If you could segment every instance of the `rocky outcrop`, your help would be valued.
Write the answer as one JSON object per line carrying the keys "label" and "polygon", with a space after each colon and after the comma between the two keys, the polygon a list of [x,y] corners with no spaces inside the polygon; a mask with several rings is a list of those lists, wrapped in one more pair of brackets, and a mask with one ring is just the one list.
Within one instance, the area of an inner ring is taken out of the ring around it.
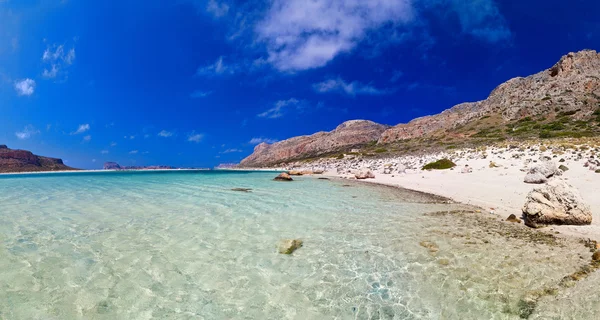
{"label": "rocky outcrop", "polygon": [[269,166],[286,161],[303,158],[317,156],[338,150],[349,149],[355,146],[360,146],[370,142],[377,141],[381,135],[388,127],[371,121],[361,120],[351,120],[343,123],[334,130],[330,132],[321,132],[308,136],[301,136],[282,141],[272,144],[262,143],[256,146],[252,155],[241,161],[240,166],[247,167]]}
{"label": "rocky outcrop", "polygon": [[558,63],[549,69],[525,78],[518,77],[505,82],[492,91],[489,97],[485,100],[477,102],[460,104],[439,114],[415,119],[406,124],[400,124],[387,130],[381,136],[378,143],[385,143],[427,136],[443,135],[448,131],[467,124],[472,121],[488,116],[500,116],[502,121],[507,122],[518,120],[528,116],[545,115],[549,117],[553,117],[561,113],[573,113],[572,117],[576,120],[588,119],[596,110],[600,97],[600,54],[592,50],[586,50],[575,53],[570,53],[562,57]]}
{"label": "rocky outcrop", "polygon": [[54,171],[59,171],[78,170],[73,168],[66,166],[61,159],[38,156],[29,151],[21,150],[14,150],[10,149],[5,145],[0,145],[0,173],[27,172]]}
{"label": "rocky outcrop", "polygon": [[105,170],[120,170],[121,168],[121,167],[118,163],[114,162],[105,162],[103,168]]}
{"label": "rocky outcrop", "polygon": [[522,209],[526,225],[532,227],[537,227],[551,224],[564,225],[586,225],[592,223],[592,214],[589,206],[585,204],[578,191],[573,187],[563,180],[554,178],[543,186],[537,187],[528,194],[525,205]]}

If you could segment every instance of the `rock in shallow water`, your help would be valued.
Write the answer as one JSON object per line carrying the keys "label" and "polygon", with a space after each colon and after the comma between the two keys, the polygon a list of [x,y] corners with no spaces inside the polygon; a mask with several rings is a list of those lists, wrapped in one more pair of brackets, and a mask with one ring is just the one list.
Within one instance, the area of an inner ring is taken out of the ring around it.
{"label": "rock in shallow water", "polygon": [[285,173],[281,173],[276,177],[272,180],[279,181],[293,181],[293,180],[289,174]]}
{"label": "rock in shallow water", "polygon": [[303,242],[302,240],[294,239],[283,239],[285,240],[281,240],[278,247],[279,253],[284,254],[291,254],[298,249],[303,246]]}
{"label": "rock in shallow water", "polygon": [[525,225],[532,227],[537,227],[552,224],[565,225],[586,225],[591,223],[592,217],[590,207],[584,203],[582,198],[577,190],[563,180],[555,179],[550,181],[547,185],[537,187],[528,194],[525,205],[522,210],[525,218]]}
{"label": "rock in shallow water", "polygon": [[506,221],[516,223],[520,223],[522,222],[521,219],[517,218],[516,215],[512,214],[506,219]]}

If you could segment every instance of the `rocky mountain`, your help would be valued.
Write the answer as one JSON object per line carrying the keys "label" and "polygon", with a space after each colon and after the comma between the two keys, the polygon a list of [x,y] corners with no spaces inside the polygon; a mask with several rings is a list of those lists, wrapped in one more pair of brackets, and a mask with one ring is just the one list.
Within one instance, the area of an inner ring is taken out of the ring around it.
{"label": "rocky mountain", "polygon": [[338,150],[351,148],[355,146],[361,146],[367,143],[377,141],[381,135],[388,127],[371,121],[363,120],[353,120],[342,123],[334,130],[330,132],[319,132],[312,135],[295,137],[272,144],[262,143],[256,146],[253,154],[241,161],[240,165],[246,167],[263,166],[300,158],[319,156],[328,153]]}
{"label": "rocky mountain", "polygon": [[426,136],[441,136],[452,130],[483,118],[495,117],[496,122],[509,123],[523,119],[543,116],[545,120],[557,119],[564,115],[568,115],[574,120],[586,120],[591,118],[597,110],[600,99],[600,54],[592,50],[586,50],[575,53],[570,53],[564,56],[551,68],[525,78],[513,78],[494,89],[486,100],[470,103],[463,103],[446,110],[439,114],[415,119],[408,123],[395,126],[384,132],[379,140],[380,144]]}
{"label": "rocky mountain", "polygon": [[29,151],[21,150],[14,150],[10,149],[5,145],[0,145],[0,173],[28,172],[51,171],[57,171],[78,170],[64,165],[61,159],[45,157],[35,155]]}
{"label": "rocky mountain", "polygon": [[[435,141],[439,145],[451,145],[468,141],[481,141],[515,139],[594,136],[600,135],[600,54],[592,50],[586,50],[575,53],[570,53],[564,56],[552,67],[531,76],[514,78],[502,84],[493,90],[486,100],[459,104],[436,115],[421,117],[406,123],[387,128],[382,125],[363,120],[346,122],[332,132],[321,132],[313,135],[293,138],[273,144],[261,144],[256,147],[253,154],[241,162],[240,166],[264,166],[332,153],[350,146],[364,147],[372,141],[377,140],[376,150],[389,151],[415,150],[422,146],[424,140]],[[416,141],[411,148],[396,146],[406,141]]]}

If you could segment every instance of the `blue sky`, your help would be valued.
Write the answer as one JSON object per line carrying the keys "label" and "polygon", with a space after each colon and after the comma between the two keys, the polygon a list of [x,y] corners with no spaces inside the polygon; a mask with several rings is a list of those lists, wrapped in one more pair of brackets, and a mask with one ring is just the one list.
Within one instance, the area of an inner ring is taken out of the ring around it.
{"label": "blue sky", "polygon": [[515,76],[526,76],[550,67],[565,53],[586,49],[600,50],[600,2],[592,0],[559,1],[555,0],[373,0],[367,1],[345,0],[147,0],[143,1],[23,0],[0,0],[0,143],[39,154],[63,158],[67,164],[81,168],[100,168],[105,161],[116,161],[124,165],[164,165],[210,167],[220,163],[236,162],[251,153],[256,144],[332,129],[345,120],[364,119],[394,125],[420,116],[437,113],[458,103],[484,99],[495,86]]}

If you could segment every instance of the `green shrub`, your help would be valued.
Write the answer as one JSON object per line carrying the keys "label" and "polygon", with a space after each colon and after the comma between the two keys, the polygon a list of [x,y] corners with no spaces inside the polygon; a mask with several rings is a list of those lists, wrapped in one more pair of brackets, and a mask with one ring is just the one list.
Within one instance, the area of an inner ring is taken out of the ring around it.
{"label": "green shrub", "polygon": [[339,160],[345,159],[344,158],[344,154],[340,154],[335,158]]}
{"label": "green shrub", "polygon": [[453,168],[457,165],[450,160],[446,158],[443,159],[439,160],[425,165],[422,169],[425,170],[440,170]]}
{"label": "green shrub", "polygon": [[542,101],[550,100],[552,98],[549,96],[545,96],[547,97],[542,98]]}
{"label": "green shrub", "polygon": [[384,153],[388,151],[387,149],[383,148],[379,148],[374,151],[376,153]]}

